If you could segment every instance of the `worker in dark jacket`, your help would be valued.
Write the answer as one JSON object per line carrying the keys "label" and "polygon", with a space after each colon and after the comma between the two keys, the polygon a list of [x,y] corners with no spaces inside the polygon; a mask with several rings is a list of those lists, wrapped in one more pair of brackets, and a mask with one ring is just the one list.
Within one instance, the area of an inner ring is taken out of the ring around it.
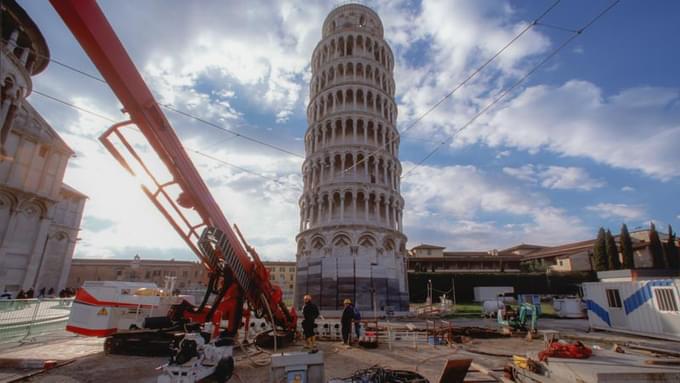
{"label": "worker in dark jacket", "polygon": [[319,317],[319,311],[317,306],[313,303],[310,295],[304,295],[303,317],[302,326],[306,344],[305,348],[311,349],[313,351],[317,351],[315,335],[314,330],[316,326],[315,323],[316,318]]}
{"label": "worker in dark jacket", "polygon": [[341,328],[343,343],[348,346],[350,345],[350,334],[353,320],[355,315],[354,308],[350,299],[344,299],[344,308],[341,319]]}

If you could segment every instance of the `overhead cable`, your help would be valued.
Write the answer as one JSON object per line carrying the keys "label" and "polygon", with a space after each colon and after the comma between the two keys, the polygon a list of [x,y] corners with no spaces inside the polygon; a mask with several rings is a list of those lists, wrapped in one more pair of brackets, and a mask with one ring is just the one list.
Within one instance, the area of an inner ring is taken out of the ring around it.
{"label": "overhead cable", "polygon": [[415,170],[431,157],[444,145],[450,142],[458,134],[467,128],[479,118],[483,114],[500,101],[508,94],[528,78],[532,74],[558,53],[572,41],[581,34],[620,2],[620,0],[615,0],[608,6],[594,17],[580,29],[576,30],[555,49],[545,57],[528,72],[508,88],[502,92],[464,124],[459,129],[455,130],[449,138],[440,142],[433,150],[428,153],[418,162],[401,176],[402,179]]}
{"label": "overhead cable", "polygon": [[557,0],[551,5],[545,11],[532,22],[528,24],[506,44],[480,66],[476,69],[444,96],[424,112],[417,117],[411,124],[397,135],[388,141],[378,149],[374,151],[344,170],[344,172],[351,170],[370,157],[386,148],[404,134],[415,126],[428,115],[476,76],[497,58],[527,32],[532,28],[551,11],[559,4],[561,0]]}
{"label": "overhead cable", "polygon": [[[285,183],[276,178],[259,173],[239,166],[192,148],[184,148],[187,150],[220,163],[253,175],[276,182],[276,183],[289,188],[294,188],[298,190],[301,190],[299,186]],[[80,106],[59,98],[34,89],[33,93],[77,110],[97,117],[112,123],[118,122],[102,114]]]}

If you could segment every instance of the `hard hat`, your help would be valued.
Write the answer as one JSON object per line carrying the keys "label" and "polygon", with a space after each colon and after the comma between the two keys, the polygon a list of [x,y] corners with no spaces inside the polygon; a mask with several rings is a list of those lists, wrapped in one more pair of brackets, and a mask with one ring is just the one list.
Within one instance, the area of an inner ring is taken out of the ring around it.
{"label": "hard hat", "polygon": [[343,303],[344,304],[350,304],[352,303],[350,299],[345,299]]}

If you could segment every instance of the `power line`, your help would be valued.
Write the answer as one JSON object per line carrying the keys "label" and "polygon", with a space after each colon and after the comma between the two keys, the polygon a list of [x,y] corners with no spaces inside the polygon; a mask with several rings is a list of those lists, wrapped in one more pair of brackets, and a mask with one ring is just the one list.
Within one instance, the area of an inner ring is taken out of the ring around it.
{"label": "power line", "polygon": [[396,136],[388,141],[382,146],[344,170],[346,172],[352,169],[368,159],[371,156],[383,150],[383,147],[386,147],[398,139],[402,135],[418,124],[422,120],[456,92],[476,76],[499,56],[534,26],[560,3],[561,0],[557,0],[550,6],[544,12],[525,27],[498,51],[456,86],[448,93],[440,99],[423,113],[416,118],[408,127],[403,130]]}
{"label": "power line", "polygon": [[410,169],[401,176],[402,179],[419,167],[432,156],[445,144],[452,140],[458,134],[462,131],[467,128],[483,114],[505,97],[509,93],[526,80],[527,78],[558,53],[572,41],[581,34],[621,1],[615,0],[607,7],[587,23],[581,28],[572,32],[571,36],[565,40],[554,50],[511,86],[502,92],[490,103],[483,108],[478,112],[460,128],[454,131],[451,137],[442,141],[431,151]]}
{"label": "power line", "polygon": [[32,92],[46,98],[62,104],[70,107],[77,110],[90,114],[110,122],[113,123],[118,122],[108,117],[93,111],[84,108],[64,100],[44,93],[34,89]]}
{"label": "power line", "polygon": [[[283,186],[296,189],[301,191],[302,189],[298,186],[285,183],[276,178],[261,174],[256,172],[239,166],[192,148],[184,148],[187,150],[212,160],[256,176],[273,181]],[[116,123],[116,121],[104,115],[88,109],[79,106],[59,98],[47,94],[37,90],[33,90],[34,93],[46,98],[82,112],[92,115],[112,123]]]}
{"label": "power line", "polygon": [[295,185],[288,184],[280,180],[280,179],[264,175],[239,166],[225,161],[203,152],[191,148],[187,148],[188,151],[195,153],[201,156],[223,164],[234,168],[239,170],[274,182],[282,186],[291,188],[295,188],[300,191],[303,191],[299,186]]}
{"label": "power line", "polygon": [[[170,104],[165,104],[159,103],[159,105],[165,109],[195,120],[202,123],[227,133],[231,134],[235,137],[244,139],[270,148],[299,158],[305,158],[304,156],[286,149],[243,134],[209,121],[185,111],[180,110]],[[31,50],[36,55],[74,72],[104,84],[108,84],[107,81],[102,78],[53,58]],[[19,47],[15,42],[11,44],[22,49],[31,49],[29,48]],[[2,39],[6,44],[10,44],[10,40]]]}
{"label": "power line", "polygon": [[296,157],[304,159],[304,156],[288,150],[277,146],[243,134],[237,132],[199,117],[191,114],[187,112],[177,109],[173,106],[169,104],[163,104],[159,103],[159,105],[166,109],[186,117],[191,118],[202,123],[207,125],[238,137],[270,148]]}

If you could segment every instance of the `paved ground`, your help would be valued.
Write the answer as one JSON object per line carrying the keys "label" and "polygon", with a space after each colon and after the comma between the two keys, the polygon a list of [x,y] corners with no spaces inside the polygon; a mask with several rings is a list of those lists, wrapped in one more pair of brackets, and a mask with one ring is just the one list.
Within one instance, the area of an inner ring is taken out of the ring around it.
{"label": "paved ground", "polygon": [[[509,361],[508,355],[540,351],[544,348],[542,338],[529,342],[522,338],[501,338],[497,339],[473,339],[470,343],[454,347],[421,345],[415,350],[409,340],[394,344],[391,351],[384,343],[376,351],[357,348],[345,349],[336,342],[320,342],[320,349],[324,352],[326,379],[337,377],[346,377],[356,370],[378,365],[388,368],[415,370],[436,383],[446,359],[471,358],[476,362],[490,368],[500,368]],[[102,354],[102,339],[78,337],[64,334],[61,338],[20,345],[0,347],[0,361],[24,359],[39,359],[76,360],[71,363],[31,378],[24,381],[33,382],[62,383],[109,382],[155,382],[158,375],[156,368],[166,362],[166,358],[119,356]],[[563,334],[583,337],[589,346],[597,345],[603,349],[610,348],[612,343],[623,344],[630,341],[668,348],[680,348],[676,342],[615,335],[601,332],[595,333],[584,333],[588,326],[585,320],[540,319],[540,328],[558,330]],[[269,367],[257,367],[237,351],[237,376],[231,381],[238,382],[269,382]],[[494,320],[474,318],[454,319],[456,326],[485,326],[495,328]],[[31,370],[0,369],[0,382]],[[286,348],[286,352],[302,351],[301,347],[294,345]],[[391,322],[391,326],[405,326],[403,322]],[[418,327],[424,327],[425,322],[411,322]]]}

